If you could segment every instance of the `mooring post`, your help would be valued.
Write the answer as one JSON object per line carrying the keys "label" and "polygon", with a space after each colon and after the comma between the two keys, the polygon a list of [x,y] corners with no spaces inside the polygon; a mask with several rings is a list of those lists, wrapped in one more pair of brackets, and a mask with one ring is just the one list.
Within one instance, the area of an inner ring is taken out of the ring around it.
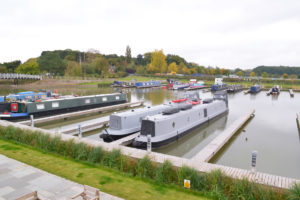
{"label": "mooring post", "polygon": [[31,127],[34,127],[34,116],[32,115],[30,115],[31,125]]}
{"label": "mooring post", "polygon": [[151,144],[152,146],[151,141],[151,135],[149,135],[151,134],[147,135],[147,151],[150,152],[151,152],[152,148]]}
{"label": "mooring post", "polygon": [[251,168],[252,173],[255,173],[256,171],[256,161],[258,152],[257,151],[253,151],[252,154],[252,164],[251,162],[252,170]]}
{"label": "mooring post", "polygon": [[78,135],[81,140],[82,137],[82,131],[80,123],[78,126]]}

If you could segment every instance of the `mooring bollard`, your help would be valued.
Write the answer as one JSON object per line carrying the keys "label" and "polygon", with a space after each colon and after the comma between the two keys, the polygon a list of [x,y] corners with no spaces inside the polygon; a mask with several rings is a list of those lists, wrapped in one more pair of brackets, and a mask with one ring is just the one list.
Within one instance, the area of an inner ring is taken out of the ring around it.
{"label": "mooring bollard", "polygon": [[252,164],[251,162],[252,169],[251,170],[253,173],[256,172],[256,161],[258,152],[257,151],[253,151],[252,154]]}
{"label": "mooring bollard", "polygon": [[34,127],[34,116],[32,115],[30,115],[31,125],[31,127]]}
{"label": "mooring bollard", "polygon": [[151,135],[147,135],[147,151],[150,152],[151,152],[152,149],[150,148],[152,148],[151,143]]}
{"label": "mooring bollard", "polygon": [[80,123],[78,126],[78,137],[81,138],[82,138],[82,131]]}

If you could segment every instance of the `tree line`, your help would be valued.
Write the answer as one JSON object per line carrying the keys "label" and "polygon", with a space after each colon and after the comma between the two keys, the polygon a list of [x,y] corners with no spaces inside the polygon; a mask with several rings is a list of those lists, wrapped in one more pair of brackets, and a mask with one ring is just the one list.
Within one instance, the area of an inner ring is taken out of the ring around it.
{"label": "tree line", "polygon": [[137,57],[132,57],[131,52],[131,48],[127,46],[124,55],[108,54],[110,55],[101,54],[98,50],[91,49],[86,52],[75,51],[70,49],[49,51],[43,51],[38,58],[31,58],[22,64],[19,60],[8,62],[0,63],[0,73],[5,73],[9,72],[13,73],[34,74],[44,74],[64,76],[83,76],[106,77],[120,77],[135,73],[140,74],[183,74],[187,75],[196,74],[201,74],[217,76],[234,74],[238,76],[251,76],[296,78],[296,77],[300,78],[300,67],[277,66],[259,66],[251,70],[243,70],[239,68],[233,70],[217,67],[205,67],[193,62],[188,62],[183,58],[178,55],[169,54],[165,55],[163,50],[156,50],[152,52],[148,52],[143,54],[138,54]]}

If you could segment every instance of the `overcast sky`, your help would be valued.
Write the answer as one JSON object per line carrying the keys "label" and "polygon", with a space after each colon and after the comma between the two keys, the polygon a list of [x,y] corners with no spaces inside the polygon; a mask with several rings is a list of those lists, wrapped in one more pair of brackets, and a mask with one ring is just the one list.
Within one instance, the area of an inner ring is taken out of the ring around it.
{"label": "overcast sky", "polygon": [[98,50],[102,53],[124,55],[127,44],[131,47],[133,56],[158,49],[163,49],[165,54],[176,54],[184,57],[187,61],[206,66],[216,66],[230,68],[251,68],[261,65],[281,65],[300,66],[300,0],[180,0],[161,1],[155,0],[49,0],[0,0],[0,63],[17,59],[24,61],[32,57],[38,57],[43,50],[69,49],[85,51],[91,48]]}

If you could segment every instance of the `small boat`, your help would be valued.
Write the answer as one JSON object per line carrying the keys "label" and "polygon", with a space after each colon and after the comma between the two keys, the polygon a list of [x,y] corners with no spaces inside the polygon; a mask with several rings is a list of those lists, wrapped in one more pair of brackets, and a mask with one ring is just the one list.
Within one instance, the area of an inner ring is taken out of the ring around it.
{"label": "small boat", "polygon": [[135,109],[110,115],[109,124],[109,128],[104,130],[100,135],[99,137],[103,139],[106,142],[111,142],[127,136],[137,132],[140,131],[142,119],[147,116],[149,116],[161,113],[170,107],[170,105],[160,105],[151,107],[150,106],[142,108]]}
{"label": "small boat", "polygon": [[271,89],[270,94],[274,95],[278,95],[280,92],[279,86],[277,85],[276,85]]}
{"label": "small boat", "polygon": [[250,93],[257,93],[261,91],[261,85],[257,84],[252,86],[251,85],[249,92]]}
{"label": "small boat", "polygon": [[240,84],[236,84],[232,85],[227,88],[227,92],[230,93],[234,93],[242,90],[243,88],[244,87]]}
{"label": "small boat", "polygon": [[182,98],[180,99],[172,100],[173,103],[180,103],[188,100],[188,98]]}
{"label": "small boat", "polygon": [[124,83],[123,81],[114,81],[112,85],[114,87],[122,87]]}
{"label": "small boat", "polygon": [[172,88],[174,90],[181,90],[185,88],[188,88],[190,85],[187,83],[182,83],[178,81],[175,81]]}
{"label": "small boat", "polygon": [[187,88],[188,90],[191,89],[199,89],[205,87],[204,84],[204,82],[202,81],[198,81],[195,79],[190,79],[189,84],[189,88]]}
{"label": "small boat", "polygon": [[227,89],[227,87],[226,83],[223,83],[223,79],[221,78],[215,78],[215,84],[212,85],[211,90],[212,92],[216,91],[225,90]]}
{"label": "small boat", "polygon": [[182,107],[176,106],[171,107],[168,112],[164,111],[163,113],[151,116],[148,116],[142,120],[141,133],[139,136],[134,139],[133,144],[134,147],[145,149],[147,145],[148,137],[152,138],[151,139],[151,144],[153,149],[158,148],[178,140],[182,137],[190,133],[190,129],[191,130],[228,111],[228,105],[227,92],[221,91],[215,93],[212,100],[206,103],[188,107],[183,104]]}

